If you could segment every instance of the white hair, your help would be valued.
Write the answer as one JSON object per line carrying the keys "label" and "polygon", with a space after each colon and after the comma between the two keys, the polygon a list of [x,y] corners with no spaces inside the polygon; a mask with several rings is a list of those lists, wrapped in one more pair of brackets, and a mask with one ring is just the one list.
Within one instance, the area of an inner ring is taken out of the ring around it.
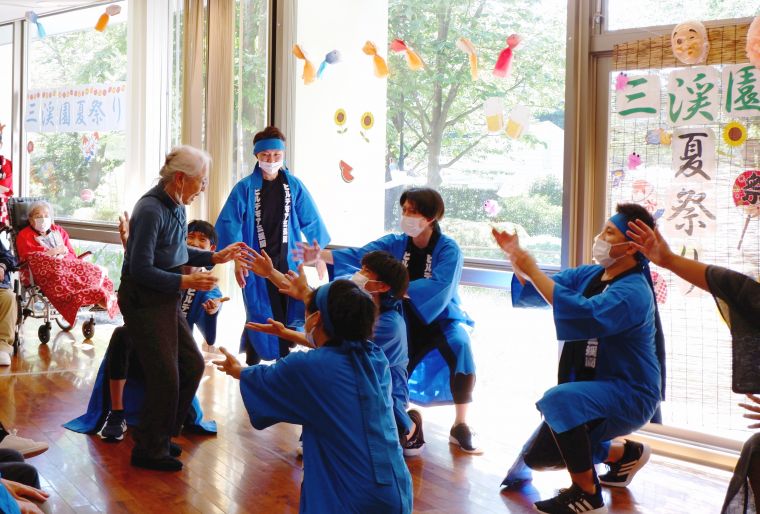
{"label": "white hair", "polygon": [[197,177],[210,168],[211,160],[210,155],[206,152],[189,145],[182,145],[174,147],[166,157],[165,162],[159,173],[161,182],[167,183],[171,181],[177,172],[182,172],[191,177]]}
{"label": "white hair", "polygon": [[31,219],[34,213],[40,209],[47,208],[49,215],[52,220],[53,216],[53,208],[48,202],[43,200],[39,200],[32,203],[28,211],[28,215],[27,217]]}

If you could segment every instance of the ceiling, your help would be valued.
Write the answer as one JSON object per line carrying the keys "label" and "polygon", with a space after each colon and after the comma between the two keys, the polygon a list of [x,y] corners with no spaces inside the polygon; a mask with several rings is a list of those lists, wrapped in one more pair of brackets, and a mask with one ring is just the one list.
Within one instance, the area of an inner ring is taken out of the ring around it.
{"label": "ceiling", "polygon": [[23,18],[26,12],[31,10],[40,15],[50,12],[75,7],[87,5],[96,4],[104,0],[0,0],[0,23],[3,23]]}

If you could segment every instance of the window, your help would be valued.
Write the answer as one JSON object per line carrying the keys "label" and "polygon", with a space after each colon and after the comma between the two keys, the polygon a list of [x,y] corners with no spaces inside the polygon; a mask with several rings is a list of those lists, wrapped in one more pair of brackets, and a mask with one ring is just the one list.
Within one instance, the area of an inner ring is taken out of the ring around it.
{"label": "window", "polygon": [[[447,205],[442,229],[457,240],[468,258],[502,259],[490,236],[491,223],[515,222],[521,226],[525,245],[535,252],[542,264],[560,264],[563,186],[566,1],[544,0],[541,8],[523,9],[517,2],[496,0],[435,2],[420,0],[390,0],[386,2],[359,1],[330,10],[318,2],[301,1],[298,5],[297,41],[317,70],[327,60],[320,79],[306,86],[301,79],[304,61],[297,60],[294,172],[303,179],[315,197],[336,245],[357,245],[398,229],[400,192],[411,186],[432,186],[440,191]],[[511,32],[523,39],[514,50],[510,75],[506,79],[494,77],[491,71]],[[361,49],[369,39],[390,70],[387,80],[373,74],[373,58]],[[456,46],[460,36],[471,40],[479,59],[479,79],[472,80],[468,54]],[[401,47],[400,39],[422,59],[424,69],[414,71],[407,65],[406,52],[396,53],[389,49]],[[339,50],[341,61],[330,64],[330,51]],[[485,113],[493,116],[490,133]],[[340,28],[325,32],[325,25]]]}
{"label": "window", "polygon": [[268,25],[269,19],[268,0],[236,0],[236,32],[234,52],[234,97],[233,164],[232,185],[250,173],[254,166],[256,160],[253,154],[253,135],[265,127],[267,123],[269,54],[269,34]]}
{"label": "window", "polygon": [[670,25],[689,20],[714,20],[747,17],[756,15],[756,4],[740,0],[707,1],[703,0],[673,0],[666,2],[656,0],[637,0],[635,9],[631,9],[631,2],[627,0],[607,0],[608,10],[608,16],[607,29],[611,31],[625,29],[663,25]]}
{"label": "window", "polygon": [[0,82],[0,155],[8,159],[12,158],[12,136],[13,130],[12,123],[13,82],[11,78],[13,67],[13,25],[0,26],[0,69],[5,70],[6,75],[6,79]]}
{"label": "window", "polygon": [[54,206],[57,217],[66,219],[113,222],[123,207],[123,194],[128,176],[124,166],[126,147],[125,137],[127,60],[127,2],[116,2],[122,11],[112,17],[103,33],[93,29],[105,9],[104,5],[39,18],[48,35],[40,39],[37,30],[31,25],[28,53],[28,78],[23,121],[26,132],[26,168],[28,172],[28,194],[47,197]]}
{"label": "window", "polygon": [[88,251],[93,254],[85,258],[91,263],[101,266],[107,270],[107,275],[114,284],[114,289],[118,290],[120,283],[122,263],[123,263],[124,251],[122,245],[105,243],[100,242],[71,239],[70,241],[77,255],[80,255]]}

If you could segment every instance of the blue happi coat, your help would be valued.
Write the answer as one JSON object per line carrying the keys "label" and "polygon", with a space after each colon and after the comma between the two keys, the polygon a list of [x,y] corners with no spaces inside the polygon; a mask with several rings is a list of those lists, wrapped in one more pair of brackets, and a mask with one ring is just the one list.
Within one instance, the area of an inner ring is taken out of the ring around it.
{"label": "blue happi coat", "polygon": [[[426,324],[439,323],[448,343],[457,359],[455,373],[474,374],[475,368],[469,337],[462,325],[474,326],[474,322],[460,307],[458,288],[463,266],[463,256],[457,242],[442,233],[432,253],[432,276],[411,281],[407,293],[416,315]],[[409,397],[416,403],[426,405],[452,402],[449,368],[439,351],[433,350],[425,356],[409,377]],[[404,234],[389,234],[360,248],[350,248],[333,251],[333,274],[338,275],[351,274],[361,268],[361,258],[367,253],[380,250],[388,252],[402,262],[410,238]]]}
{"label": "blue happi coat", "polygon": [[[362,368],[360,380],[354,356],[340,347],[324,346],[312,351],[292,353],[271,365],[256,365],[243,369],[240,378],[241,393],[252,424],[257,429],[264,429],[279,422],[303,425],[303,462],[304,476],[301,490],[300,513],[332,513],[380,514],[412,512],[412,488],[411,477],[404,461],[392,412],[388,362],[380,347],[365,341],[367,365],[370,369]],[[367,420],[361,395],[379,402],[384,407]]]}
{"label": "blue happi coat", "polygon": [[[97,374],[86,413],[66,423],[64,427],[76,432],[90,434],[97,433],[102,427],[111,408],[108,369],[109,354],[107,349]],[[216,322],[219,312],[212,316],[207,314],[202,306],[205,301],[222,297],[221,291],[216,287],[208,291],[198,291],[188,290],[183,295],[182,304],[190,329],[197,325],[208,344],[214,344],[216,337]],[[144,385],[141,379],[129,377],[126,382],[123,395],[124,413],[128,425],[137,425],[144,400]],[[192,431],[213,434],[217,432],[216,421],[203,421],[203,413],[198,398],[194,396],[184,427]],[[135,366],[139,366],[137,359],[130,359],[130,370]],[[189,297],[191,302],[185,307],[185,302]]]}
{"label": "blue happi coat", "polygon": [[[218,234],[218,247],[223,248],[230,244],[241,241],[257,251],[261,251],[256,233],[255,210],[257,192],[261,189],[263,181],[262,173],[257,164],[252,173],[238,182],[231,192],[217,220],[215,228]],[[287,170],[283,169],[291,196],[288,221],[287,242],[287,260],[289,269],[296,271],[297,267],[291,252],[295,247],[295,243],[302,240],[302,234],[310,244],[314,239],[323,247],[329,243],[330,237],[317,209],[314,201],[302,182]],[[251,273],[247,279],[243,294],[248,322],[265,323],[267,319],[273,317],[266,280]],[[245,330],[241,339],[240,351],[243,352],[248,344],[252,345],[262,359],[271,360],[279,358],[279,343],[275,336],[254,331]],[[303,326],[304,304],[289,298],[287,310],[287,326],[297,328]]]}

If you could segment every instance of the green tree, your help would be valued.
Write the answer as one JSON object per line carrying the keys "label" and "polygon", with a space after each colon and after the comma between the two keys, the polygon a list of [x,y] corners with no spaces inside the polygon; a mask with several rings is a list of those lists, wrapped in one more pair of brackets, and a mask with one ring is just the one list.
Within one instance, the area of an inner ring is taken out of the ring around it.
{"label": "green tree", "polygon": [[[504,98],[507,105],[522,104],[530,107],[535,115],[555,111],[564,98],[565,23],[563,3],[557,2],[557,9],[547,8],[546,2],[535,0],[391,0],[389,4],[389,39],[401,38],[417,51],[426,63],[424,71],[412,71],[403,66],[394,66],[388,85],[388,124],[387,131],[388,159],[394,158],[402,169],[411,160],[426,168],[428,184],[436,188],[442,183],[441,170],[452,166],[465,156],[481,158],[486,152],[507,151],[510,143],[505,140],[502,145],[483,145],[485,134],[482,107],[486,98],[496,96]],[[506,80],[492,78],[491,68],[510,33],[516,33],[524,37],[513,58],[511,77]],[[471,81],[467,56],[455,46],[458,37],[468,37],[479,50],[481,80]],[[390,59],[402,59],[391,55]]]}

